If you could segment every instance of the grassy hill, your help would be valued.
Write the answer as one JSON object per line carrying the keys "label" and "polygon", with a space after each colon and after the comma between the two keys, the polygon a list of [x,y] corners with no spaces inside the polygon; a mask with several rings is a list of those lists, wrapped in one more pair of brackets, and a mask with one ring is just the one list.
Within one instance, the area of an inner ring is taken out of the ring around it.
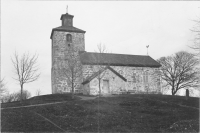
{"label": "grassy hill", "polygon": [[[185,97],[177,96],[153,95],[122,95],[111,97],[103,97],[92,100],[82,100],[78,97],[72,100],[70,95],[64,94],[57,94],[55,95],[46,95],[32,98],[21,103],[17,102],[13,103],[2,104],[1,117],[1,131],[6,132],[43,132],[199,132],[199,98],[191,98],[187,101]],[[6,109],[8,107],[15,107],[23,105],[32,105],[48,103],[51,102],[63,102],[61,103],[47,105],[26,107],[22,108]]]}

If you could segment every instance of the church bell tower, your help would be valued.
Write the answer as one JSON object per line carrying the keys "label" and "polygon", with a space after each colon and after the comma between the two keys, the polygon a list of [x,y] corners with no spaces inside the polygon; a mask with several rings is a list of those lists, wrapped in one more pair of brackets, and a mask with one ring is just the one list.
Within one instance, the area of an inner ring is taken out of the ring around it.
{"label": "church bell tower", "polygon": [[[68,53],[68,50],[73,48],[77,55],[79,51],[85,51],[85,41],[84,37],[85,31],[77,28],[73,26],[73,20],[74,16],[67,13],[66,14],[62,14],[60,19],[61,21],[61,26],[52,29],[51,36],[50,36],[52,43],[52,63],[51,76],[52,90],[52,94],[57,93],[69,92],[71,91],[70,89],[69,82],[66,81],[66,77],[65,79],[62,75],[62,68],[67,65],[66,57]],[[79,87],[81,86],[79,85],[78,85]]]}

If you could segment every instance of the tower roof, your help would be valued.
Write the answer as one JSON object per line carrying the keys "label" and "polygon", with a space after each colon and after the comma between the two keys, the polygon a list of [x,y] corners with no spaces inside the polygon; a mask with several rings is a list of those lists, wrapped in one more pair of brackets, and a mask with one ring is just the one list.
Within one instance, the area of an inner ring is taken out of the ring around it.
{"label": "tower roof", "polygon": [[60,31],[71,32],[80,33],[84,33],[87,31],[82,30],[72,26],[64,27],[66,26],[60,26],[56,28],[53,28],[51,34],[50,38],[52,39],[53,33],[55,31]]}
{"label": "tower roof", "polygon": [[74,16],[67,13],[66,14],[62,14],[60,19],[62,22],[62,26],[57,27],[52,29],[51,35],[50,38],[51,40],[54,32],[55,31],[61,31],[70,32],[81,33],[85,33],[86,31],[80,29],[73,26],[73,18]]}
{"label": "tower roof", "polygon": [[62,18],[65,17],[73,18],[74,16],[67,13],[66,14],[62,14],[60,20],[64,19]]}

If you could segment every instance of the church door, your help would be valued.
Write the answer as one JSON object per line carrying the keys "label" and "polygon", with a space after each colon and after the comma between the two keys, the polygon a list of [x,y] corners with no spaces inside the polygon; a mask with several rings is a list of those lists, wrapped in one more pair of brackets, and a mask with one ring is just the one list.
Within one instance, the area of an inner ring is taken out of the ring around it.
{"label": "church door", "polygon": [[110,92],[109,89],[109,80],[103,80],[103,93],[109,93]]}

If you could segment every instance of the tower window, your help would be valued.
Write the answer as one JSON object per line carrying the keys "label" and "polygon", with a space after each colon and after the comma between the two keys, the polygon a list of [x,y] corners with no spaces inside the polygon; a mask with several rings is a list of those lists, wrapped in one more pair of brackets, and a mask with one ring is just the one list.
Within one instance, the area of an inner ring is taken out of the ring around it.
{"label": "tower window", "polygon": [[72,35],[71,34],[67,34],[66,38],[67,42],[72,42]]}

